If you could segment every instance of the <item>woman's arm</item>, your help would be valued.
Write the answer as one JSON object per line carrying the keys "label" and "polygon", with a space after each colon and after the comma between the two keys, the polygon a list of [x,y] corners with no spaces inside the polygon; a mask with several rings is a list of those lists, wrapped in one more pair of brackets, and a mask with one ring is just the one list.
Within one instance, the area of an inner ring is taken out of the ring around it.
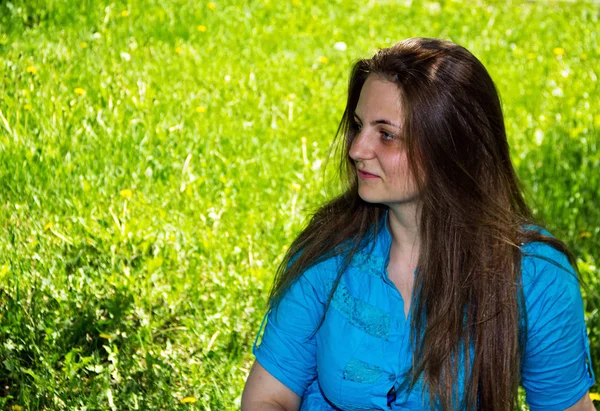
{"label": "woman's arm", "polygon": [[521,372],[522,383],[527,395],[527,402],[532,410],[594,410],[593,406],[587,392],[593,386],[595,379],[592,366],[583,303],[577,278],[565,255],[546,244],[531,243],[525,245],[527,254],[523,261],[523,288],[527,313],[527,339]]}
{"label": "woman's arm", "polygon": [[577,403],[570,407],[565,410],[566,411],[596,411],[596,410],[591,399],[589,395],[589,390]]}
{"label": "woman's arm", "polygon": [[250,371],[242,396],[242,401],[241,405],[242,411],[295,411],[299,410],[301,398],[294,392],[279,381],[274,377],[257,361],[255,361]]}

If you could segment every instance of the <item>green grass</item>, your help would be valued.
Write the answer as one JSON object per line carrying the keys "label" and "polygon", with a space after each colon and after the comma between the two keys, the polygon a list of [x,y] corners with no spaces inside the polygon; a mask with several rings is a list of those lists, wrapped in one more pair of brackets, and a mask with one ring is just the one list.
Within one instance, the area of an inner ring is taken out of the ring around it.
{"label": "green grass", "polygon": [[[326,153],[344,108],[347,79],[352,61],[409,36],[445,37],[467,47],[487,66],[501,93],[514,161],[536,212],[554,235],[565,240],[577,254],[584,278],[595,294],[584,293],[595,371],[600,378],[599,249],[600,221],[600,113],[598,77],[600,73],[599,12],[597,4],[564,2],[424,3],[420,1],[275,1],[215,2],[214,10],[205,1],[137,1],[0,0],[0,403],[1,409],[182,409],[223,410],[239,408],[242,387],[253,359],[250,349],[264,312],[267,292],[279,260],[313,209],[339,191]],[[332,47],[341,40],[348,45],[344,52]],[[181,403],[184,397],[194,397],[195,403]]]}

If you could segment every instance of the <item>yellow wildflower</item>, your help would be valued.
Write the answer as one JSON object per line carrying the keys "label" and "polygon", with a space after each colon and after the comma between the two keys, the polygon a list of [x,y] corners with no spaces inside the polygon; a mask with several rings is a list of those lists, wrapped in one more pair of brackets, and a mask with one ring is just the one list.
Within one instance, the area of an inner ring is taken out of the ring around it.
{"label": "yellow wildflower", "polygon": [[186,403],[196,403],[196,401],[197,401],[195,397],[185,397],[181,399],[180,402],[185,404]]}
{"label": "yellow wildflower", "polygon": [[129,14],[128,10],[124,10],[119,14],[123,17],[127,17]]}
{"label": "yellow wildflower", "polygon": [[204,113],[206,112],[206,108],[203,106],[199,106],[195,108],[196,112],[200,113]]}
{"label": "yellow wildflower", "polygon": [[18,405],[14,405],[11,407],[12,411],[22,411],[23,408],[20,406]]}
{"label": "yellow wildflower", "polygon": [[296,183],[292,183],[290,187],[291,187],[292,190],[297,191],[297,192],[301,190],[301,185],[300,185]]}
{"label": "yellow wildflower", "polygon": [[575,137],[579,136],[583,131],[584,133],[585,128],[583,127],[578,127],[571,129],[569,133],[570,137]]}
{"label": "yellow wildflower", "polygon": [[565,52],[564,48],[558,47],[557,47],[553,49],[554,54],[558,56],[561,56],[565,54]]}
{"label": "yellow wildflower", "polygon": [[198,25],[197,28],[197,30],[201,32],[205,32],[207,31],[207,27],[203,25]]}
{"label": "yellow wildflower", "polygon": [[32,110],[32,106],[29,104],[25,104],[23,108],[25,109],[23,110],[30,111]]}
{"label": "yellow wildflower", "polygon": [[80,42],[80,47],[82,48],[86,48],[88,47],[88,43],[84,41],[82,42]]}
{"label": "yellow wildflower", "polygon": [[75,87],[74,91],[76,94],[81,96],[85,94],[87,92],[82,88],[78,88],[80,87],[76,88]]}
{"label": "yellow wildflower", "polygon": [[100,332],[99,337],[105,339],[110,340],[114,337],[110,335],[105,333],[101,333]]}
{"label": "yellow wildflower", "polygon": [[208,8],[212,10],[215,10],[216,6],[215,3],[211,2],[210,1],[207,5]]}
{"label": "yellow wildflower", "polygon": [[531,53],[531,52],[527,54],[527,58],[531,60],[535,58],[536,57],[535,53]]}
{"label": "yellow wildflower", "polygon": [[600,401],[600,394],[598,393],[590,393],[589,395],[592,401]]}
{"label": "yellow wildflower", "polygon": [[120,193],[121,197],[130,199],[133,197],[133,193],[131,189],[124,189],[120,191]]}
{"label": "yellow wildflower", "polygon": [[180,54],[182,52],[182,48],[180,47],[176,47],[175,51],[176,51],[177,54]]}
{"label": "yellow wildflower", "polygon": [[29,73],[34,75],[37,74],[37,70],[34,66],[30,66],[26,68],[26,71]]}
{"label": "yellow wildflower", "polygon": [[592,236],[590,232],[584,231],[579,234],[579,238],[584,239],[591,238],[591,236]]}
{"label": "yellow wildflower", "polygon": [[322,56],[319,58],[319,62],[323,63],[327,63],[328,62],[328,58],[324,56]]}
{"label": "yellow wildflower", "polygon": [[52,222],[48,222],[44,227],[43,230],[44,228],[44,232],[45,231],[49,230],[52,226],[53,224]]}

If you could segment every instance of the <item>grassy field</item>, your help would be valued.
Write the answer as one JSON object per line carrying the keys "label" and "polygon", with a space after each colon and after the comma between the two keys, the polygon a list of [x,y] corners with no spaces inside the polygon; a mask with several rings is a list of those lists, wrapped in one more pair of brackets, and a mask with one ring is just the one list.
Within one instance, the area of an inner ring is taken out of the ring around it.
{"label": "grassy field", "polygon": [[599,4],[563,2],[494,2],[348,1],[255,0],[220,2],[137,0],[128,1],[0,0],[0,409],[160,409],[239,410],[242,387],[253,359],[250,349],[266,306],[266,296],[279,260],[314,208],[339,191],[326,154],[344,108],[347,79],[352,61],[411,36],[443,37],[468,47],[488,68],[501,93],[514,162],[528,190],[528,199],[549,230],[572,246],[589,289],[583,291],[596,376],[600,377],[600,149],[600,37]]}

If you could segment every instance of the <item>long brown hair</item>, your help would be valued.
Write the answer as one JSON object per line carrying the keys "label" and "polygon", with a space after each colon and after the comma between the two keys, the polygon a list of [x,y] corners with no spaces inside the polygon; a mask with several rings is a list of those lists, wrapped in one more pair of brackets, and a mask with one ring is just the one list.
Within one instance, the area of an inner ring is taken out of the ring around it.
{"label": "long brown hair", "polygon": [[306,227],[291,245],[277,271],[269,299],[270,309],[275,308],[289,286],[311,265],[336,255],[342,255],[344,262],[333,285],[329,301],[354,254],[377,234],[386,205],[366,203],[359,196],[355,165],[347,153],[358,130],[353,117],[362,87],[369,75],[376,75],[396,84],[402,97],[403,132],[410,169],[417,183],[422,203],[420,225],[421,245],[412,303],[411,341],[414,350],[413,365],[403,384],[410,389],[422,375],[432,406],[444,409],[457,408],[455,403],[460,357],[464,357],[465,388],[463,406],[470,409],[509,410],[517,407],[521,358],[526,340],[526,320],[521,282],[521,245],[530,241],[542,241],[565,253],[577,274],[575,259],[563,242],[524,227],[537,223],[524,200],[521,187],[511,162],[499,96],[492,80],[481,62],[466,49],[449,41],[427,38],[412,38],[380,50],[371,59],[360,59],[354,63],[349,82],[347,104],[336,135],[336,141],[342,136],[340,169],[345,192],[317,210]]}

